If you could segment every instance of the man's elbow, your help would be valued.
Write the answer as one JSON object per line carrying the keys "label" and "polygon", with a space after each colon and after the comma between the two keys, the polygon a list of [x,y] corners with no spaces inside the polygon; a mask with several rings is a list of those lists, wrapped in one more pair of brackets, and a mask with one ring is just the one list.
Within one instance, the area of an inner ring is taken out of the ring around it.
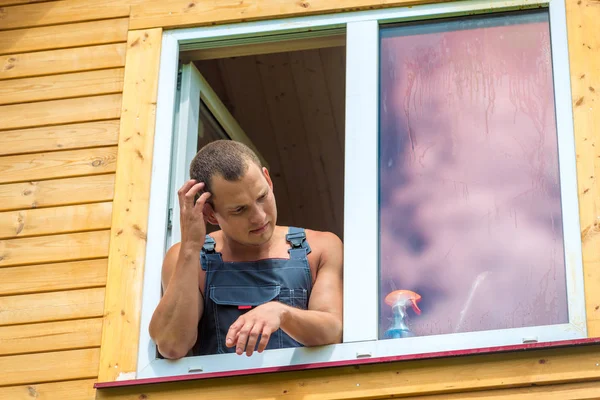
{"label": "man's elbow", "polygon": [[150,335],[152,339],[157,346],[159,352],[164,358],[169,359],[176,360],[186,356],[189,351],[193,346],[196,340],[196,337],[190,338],[193,339],[188,341],[184,340],[178,340],[171,338],[166,338],[162,337],[155,332],[151,330]]}
{"label": "man's elbow", "polygon": [[192,346],[183,346],[173,341],[159,341],[156,342],[159,353],[166,359],[176,360],[185,357],[188,353]]}
{"label": "man's elbow", "polygon": [[343,338],[343,323],[341,319],[336,318],[334,321],[331,331],[331,344],[334,344],[341,343]]}
{"label": "man's elbow", "polygon": [[331,322],[325,325],[326,329],[322,330],[321,334],[313,335],[311,339],[307,341],[304,345],[309,347],[316,346],[320,346],[341,343],[343,334],[343,328],[342,321],[336,318],[332,318]]}

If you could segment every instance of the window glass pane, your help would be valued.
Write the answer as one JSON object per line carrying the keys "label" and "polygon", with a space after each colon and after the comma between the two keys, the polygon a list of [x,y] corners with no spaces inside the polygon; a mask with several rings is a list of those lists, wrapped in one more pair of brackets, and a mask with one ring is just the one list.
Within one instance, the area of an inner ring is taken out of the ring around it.
{"label": "window glass pane", "polygon": [[[546,10],[482,16],[381,28],[380,47],[380,338],[442,334],[555,324],[568,322],[560,190],[548,15]],[[390,302],[404,305],[393,314]],[[415,307],[412,291],[421,296]]]}

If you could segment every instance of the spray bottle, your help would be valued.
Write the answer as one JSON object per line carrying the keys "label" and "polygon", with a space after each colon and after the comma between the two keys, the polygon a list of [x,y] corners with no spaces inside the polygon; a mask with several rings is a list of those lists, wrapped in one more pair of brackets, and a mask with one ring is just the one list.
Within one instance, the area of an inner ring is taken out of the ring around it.
{"label": "spray bottle", "polygon": [[385,299],[386,304],[392,307],[392,313],[393,315],[392,322],[385,334],[386,339],[411,337],[415,335],[407,325],[408,318],[407,307],[411,306],[416,314],[421,315],[421,310],[417,307],[417,302],[421,300],[421,296],[413,291],[407,290],[395,290],[387,295]]}

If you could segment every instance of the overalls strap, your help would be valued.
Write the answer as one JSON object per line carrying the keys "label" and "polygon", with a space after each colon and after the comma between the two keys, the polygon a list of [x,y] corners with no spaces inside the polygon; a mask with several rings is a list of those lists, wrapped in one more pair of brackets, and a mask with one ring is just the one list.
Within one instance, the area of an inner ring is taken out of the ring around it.
{"label": "overalls strap", "polygon": [[294,259],[303,258],[310,254],[311,250],[310,246],[306,240],[306,233],[304,229],[295,227],[289,227],[288,232],[286,236],[286,240],[290,245],[291,247],[288,251],[290,255],[290,258]]}
{"label": "overalls strap", "polygon": [[215,248],[216,244],[215,240],[210,236],[206,234],[205,242],[201,251],[201,266],[204,271],[206,271],[208,266],[208,261],[219,262],[223,260],[220,253],[216,252]]}

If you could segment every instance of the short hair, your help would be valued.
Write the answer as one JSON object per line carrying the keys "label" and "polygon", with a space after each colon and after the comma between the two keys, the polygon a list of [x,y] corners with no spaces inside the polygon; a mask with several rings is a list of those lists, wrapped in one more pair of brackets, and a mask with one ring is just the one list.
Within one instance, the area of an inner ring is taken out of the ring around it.
{"label": "short hair", "polygon": [[249,162],[256,164],[262,170],[262,163],[253,150],[244,144],[236,141],[223,139],[211,142],[200,149],[193,159],[190,165],[190,178],[196,180],[196,182],[204,182],[205,186],[204,191],[211,192],[212,176],[219,175],[228,181],[236,181],[242,178],[247,171]]}

